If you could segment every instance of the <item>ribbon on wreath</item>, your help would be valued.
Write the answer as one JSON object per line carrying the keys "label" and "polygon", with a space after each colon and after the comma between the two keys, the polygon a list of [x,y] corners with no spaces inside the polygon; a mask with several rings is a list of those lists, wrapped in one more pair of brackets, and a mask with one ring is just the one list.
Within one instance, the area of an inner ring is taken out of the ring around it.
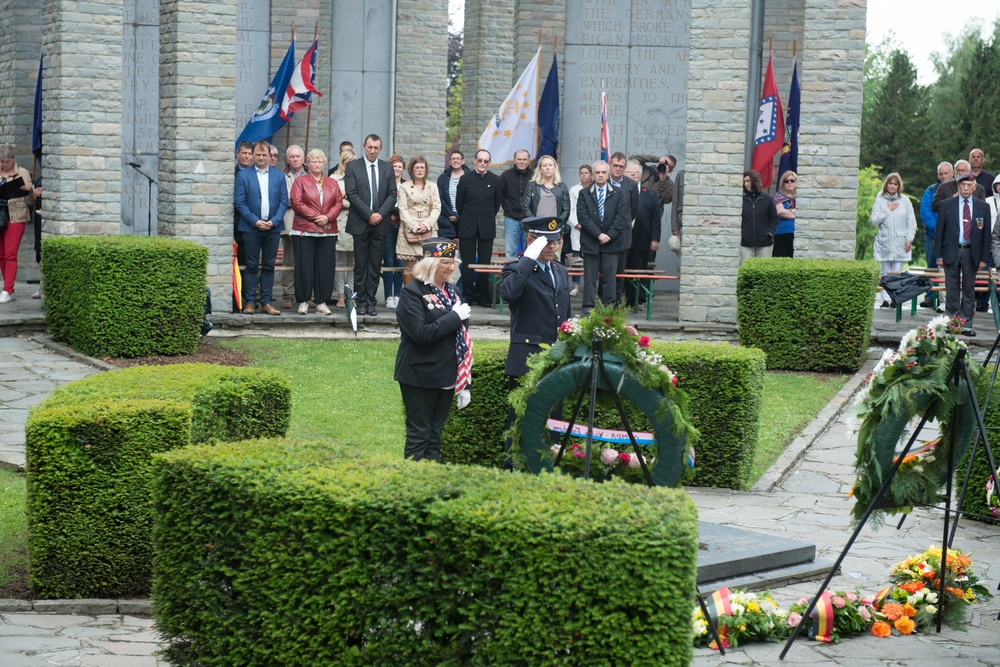
{"label": "ribbon on wreath", "polygon": [[[727,627],[719,623],[720,616],[732,616],[731,599],[731,592],[727,587],[723,587],[713,593],[706,601],[708,612],[717,629],[718,634],[724,648],[729,648],[730,645],[727,639],[728,631]],[[708,645],[712,650],[720,650],[717,644],[713,638]]]}

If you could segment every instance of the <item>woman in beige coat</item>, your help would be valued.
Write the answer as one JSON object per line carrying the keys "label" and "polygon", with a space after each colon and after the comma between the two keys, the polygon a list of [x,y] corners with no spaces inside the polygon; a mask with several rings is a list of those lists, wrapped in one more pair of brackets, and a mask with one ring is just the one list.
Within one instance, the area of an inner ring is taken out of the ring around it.
{"label": "woman in beige coat", "polygon": [[0,231],[0,274],[3,280],[3,288],[0,294],[0,303],[7,303],[13,300],[14,286],[17,270],[17,259],[19,247],[25,229],[25,225],[31,214],[29,203],[35,201],[35,191],[32,185],[31,177],[27,170],[16,165],[14,146],[3,143],[0,147],[0,186],[19,178],[24,182],[20,189],[25,192],[25,196],[13,198],[6,200],[0,199],[0,207],[6,207],[8,222]]}
{"label": "woman in beige coat", "polygon": [[411,159],[408,169],[411,180],[400,185],[397,194],[397,198],[400,220],[400,227],[396,248],[397,257],[403,261],[403,285],[412,281],[412,270],[415,262],[424,256],[419,240],[437,236],[438,227],[437,222],[441,208],[441,203],[436,184],[428,184],[428,163],[424,156],[417,156]]}

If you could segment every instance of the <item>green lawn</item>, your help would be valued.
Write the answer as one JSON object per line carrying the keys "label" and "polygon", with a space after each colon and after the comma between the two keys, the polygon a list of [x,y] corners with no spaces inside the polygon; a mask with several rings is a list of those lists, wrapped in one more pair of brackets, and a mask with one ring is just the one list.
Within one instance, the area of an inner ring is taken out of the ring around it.
{"label": "green lawn", "polygon": [[[397,342],[393,341],[306,341],[249,338],[220,343],[251,357],[260,366],[279,369],[290,378],[293,388],[293,399],[290,437],[317,440],[337,439],[376,453],[402,456],[405,426],[398,386],[392,379]],[[765,380],[760,436],[752,483],[763,474],[784,449],[843,385],[850,376],[801,373],[769,372]],[[22,596],[26,590],[27,559],[25,505],[26,490],[24,476],[0,469],[0,598]]]}

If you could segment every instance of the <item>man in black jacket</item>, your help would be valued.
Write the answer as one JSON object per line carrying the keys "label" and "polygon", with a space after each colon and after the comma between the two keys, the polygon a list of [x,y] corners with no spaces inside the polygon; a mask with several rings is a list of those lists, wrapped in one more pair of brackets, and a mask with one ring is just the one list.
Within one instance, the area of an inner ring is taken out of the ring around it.
{"label": "man in black jacket", "polygon": [[741,226],[740,263],[751,257],[772,257],[773,239],[778,223],[777,211],[771,197],[761,190],[761,182],[759,173],[753,169],[743,172],[743,192]]}
{"label": "man in black jacket", "polygon": [[458,214],[456,209],[457,187],[462,175],[471,171],[465,164],[465,159],[461,151],[455,150],[449,156],[449,167],[438,177],[437,182],[438,191],[441,202],[441,212],[438,219],[438,230],[439,236],[457,241]]}
{"label": "man in black jacket", "polygon": [[623,237],[625,226],[630,223],[628,201],[625,194],[608,183],[610,168],[607,162],[599,161],[593,164],[594,183],[588,188],[581,191],[578,198],[577,217],[581,227],[580,243],[584,262],[584,283],[583,310],[588,313],[595,305],[598,277],[600,273],[600,299],[605,306],[613,304],[616,298],[616,274],[618,258],[624,247]]}
{"label": "man in black jacket", "polygon": [[496,236],[496,215],[501,206],[501,188],[500,177],[489,171],[491,159],[488,150],[480,149],[475,156],[475,170],[461,176],[456,197],[456,207],[458,214],[458,226],[459,250],[462,259],[461,274],[464,295],[467,302],[487,307],[491,305],[488,293],[488,278],[484,273],[477,277],[471,267],[473,263],[487,264],[491,262],[493,242]]}
{"label": "man in black jacket", "polygon": [[975,188],[979,187],[972,173],[966,173],[956,178],[958,194],[955,198],[943,201],[939,207],[935,243],[936,264],[944,269],[946,293],[946,312],[951,317],[960,316],[969,326],[961,331],[964,335],[975,336],[975,331],[971,328],[975,310],[975,272],[985,269],[990,258],[991,212],[986,202],[974,196]]}
{"label": "man in black jacket", "polygon": [[[632,230],[632,244],[627,253],[625,269],[647,270],[650,259],[658,249],[662,230],[662,205],[657,192],[649,188],[640,186],[639,203],[639,211]],[[626,301],[632,308],[646,302],[649,280],[644,280],[641,290],[637,289],[633,280],[625,284]],[[635,162],[629,162],[625,172],[625,177],[637,181],[641,175],[641,166]]]}
{"label": "man in black jacket", "polygon": [[507,257],[513,258],[524,250],[524,235],[521,229],[521,222],[525,216],[522,210],[522,198],[526,186],[533,176],[533,170],[530,166],[530,155],[527,150],[521,149],[514,152],[514,166],[504,171],[501,175],[501,189],[502,205],[504,212],[504,229],[505,251]]}

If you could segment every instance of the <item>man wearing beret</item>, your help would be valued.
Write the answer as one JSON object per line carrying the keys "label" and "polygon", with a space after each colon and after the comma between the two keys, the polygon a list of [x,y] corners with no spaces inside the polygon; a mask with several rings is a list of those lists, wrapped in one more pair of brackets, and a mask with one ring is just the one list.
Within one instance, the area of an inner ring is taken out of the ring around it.
{"label": "man wearing beret", "polygon": [[[500,291],[502,298],[509,303],[511,323],[509,348],[504,372],[508,377],[508,387],[513,390],[517,385],[518,379],[528,373],[527,361],[529,355],[541,351],[541,344],[553,344],[556,340],[559,326],[571,317],[569,276],[565,267],[556,260],[564,228],[555,216],[526,218],[522,222],[527,246],[523,256],[504,265]],[[508,426],[513,422],[514,414],[511,408]],[[509,440],[505,443],[505,452],[509,452],[511,444]]]}
{"label": "man wearing beret", "polygon": [[977,335],[972,328],[972,321],[975,314],[975,277],[977,271],[985,269],[990,258],[991,216],[989,207],[986,202],[973,196],[977,185],[974,174],[964,173],[956,178],[958,193],[956,197],[942,201],[939,208],[935,244],[936,264],[944,269],[946,293],[946,313],[951,317],[959,316],[966,321],[967,327],[962,330],[962,334],[970,336]]}

